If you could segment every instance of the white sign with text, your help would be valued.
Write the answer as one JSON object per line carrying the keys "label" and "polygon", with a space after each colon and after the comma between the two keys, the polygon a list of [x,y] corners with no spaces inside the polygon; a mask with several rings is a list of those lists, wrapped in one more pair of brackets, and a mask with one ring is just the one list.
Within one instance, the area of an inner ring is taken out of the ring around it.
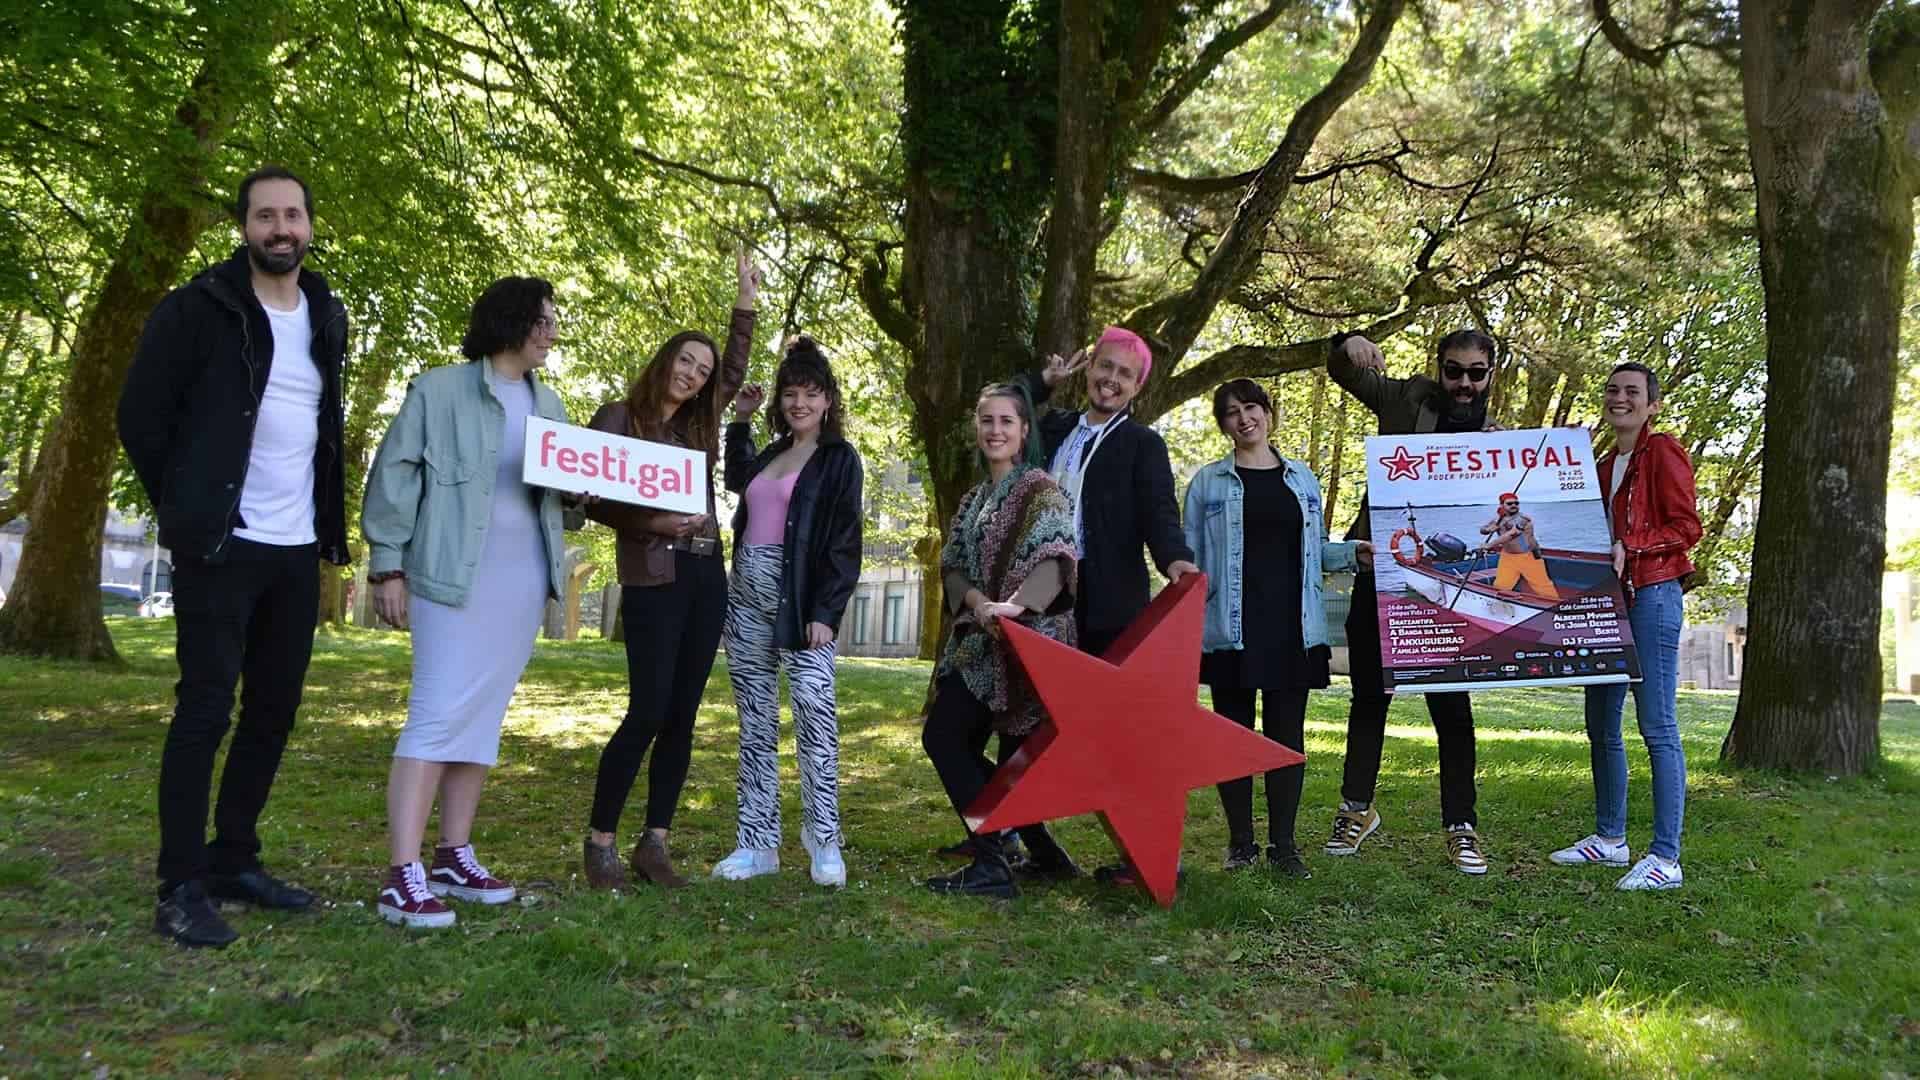
{"label": "white sign with text", "polygon": [[697,515],[707,511],[707,467],[706,453],[530,416],[526,422],[523,478],[526,483],[660,509]]}

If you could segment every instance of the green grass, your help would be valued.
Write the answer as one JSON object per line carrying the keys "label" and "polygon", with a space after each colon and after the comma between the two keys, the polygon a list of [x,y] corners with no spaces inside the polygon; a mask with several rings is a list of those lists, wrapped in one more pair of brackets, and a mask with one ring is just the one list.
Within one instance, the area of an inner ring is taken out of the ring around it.
{"label": "green grass", "polygon": [[[1482,880],[1457,875],[1443,858],[1431,737],[1418,701],[1396,705],[1379,798],[1386,825],[1357,859],[1318,856],[1338,782],[1345,694],[1315,695],[1301,836],[1317,877],[1303,884],[1216,869],[1226,841],[1215,795],[1194,793],[1186,848],[1193,873],[1173,911],[1089,884],[1033,890],[1009,905],[935,897],[917,886],[959,828],[919,750],[915,713],[926,669],[903,661],[842,662],[843,795],[851,885],[836,895],[806,881],[804,854],[790,840],[782,874],[737,885],[706,880],[705,869],[733,846],[734,725],[724,671],[711,681],[674,845],[693,889],[593,895],[579,884],[578,851],[599,747],[624,705],[624,663],[616,645],[542,643],[514,706],[475,839],[485,859],[526,894],[502,910],[462,906],[456,930],[409,934],[379,923],[368,905],[384,861],[383,782],[405,703],[408,661],[403,639],[362,631],[322,635],[301,717],[263,826],[270,862],[326,897],[325,910],[290,918],[230,908],[242,940],[222,953],[180,951],[151,933],[154,781],[174,676],[170,622],[114,621],[127,672],[0,659],[0,1076],[306,1074],[568,1076],[597,1071],[720,1076],[850,1073],[972,1075],[1894,1075],[1920,1073],[1920,864],[1910,816],[1920,804],[1920,708],[1892,703],[1882,730],[1888,761],[1876,778],[1838,783],[1725,772],[1714,761],[1734,703],[1727,695],[1683,694],[1680,716],[1691,768],[1684,891],[1617,894],[1612,871],[1551,868],[1543,854],[1591,828],[1591,792],[1577,691],[1498,692],[1479,696],[1482,830],[1495,870]],[[1631,832],[1639,847],[1650,828],[1644,753],[1632,736]],[[1104,861],[1111,848],[1095,821],[1081,819],[1060,830],[1085,863]],[[790,837],[799,812],[789,760],[786,811]]]}

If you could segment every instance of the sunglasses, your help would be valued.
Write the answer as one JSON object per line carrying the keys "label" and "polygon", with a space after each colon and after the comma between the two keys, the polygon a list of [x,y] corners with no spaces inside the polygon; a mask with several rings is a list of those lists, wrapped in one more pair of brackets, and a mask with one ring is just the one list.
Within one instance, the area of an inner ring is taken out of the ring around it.
{"label": "sunglasses", "polygon": [[1486,382],[1490,375],[1493,368],[1487,365],[1463,366],[1453,362],[1445,362],[1441,368],[1446,378],[1457,381],[1464,378],[1476,384]]}

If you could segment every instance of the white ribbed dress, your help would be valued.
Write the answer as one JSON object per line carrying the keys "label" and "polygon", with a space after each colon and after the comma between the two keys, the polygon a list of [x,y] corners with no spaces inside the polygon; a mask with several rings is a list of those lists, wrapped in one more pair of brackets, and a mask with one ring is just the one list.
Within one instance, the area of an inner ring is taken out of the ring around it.
{"label": "white ribbed dress", "polygon": [[545,543],[538,512],[539,489],[525,485],[521,475],[525,423],[534,406],[533,388],[527,381],[499,379],[488,365],[487,383],[506,409],[487,534],[467,605],[458,609],[414,595],[408,596],[414,661],[408,718],[394,755],[436,762],[496,764],[504,714],[530,656],[544,614],[549,582]]}

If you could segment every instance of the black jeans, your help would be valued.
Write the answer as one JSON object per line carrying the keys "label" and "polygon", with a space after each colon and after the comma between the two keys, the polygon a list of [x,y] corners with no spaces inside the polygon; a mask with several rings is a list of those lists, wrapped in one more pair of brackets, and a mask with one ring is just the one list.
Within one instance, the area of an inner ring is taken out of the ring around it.
{"label": "black jeans", "polygon": [[629,671],[629,705],[624,718],[600,756],[590,820],[591,829],[613,834],[650,745],[653,751],[649,767],[646,828],[669,829],[689,770],[696,716],[719,646],[726,608],[726,582],[721,557],[676,552],[675,581],[660,586],[623,586],[621,603]]}
{"label": "black jeans", "polygon": [[[183,557],[175,567],[174,592],[177,664],[176,707],[163,748],[157,793],[161,843],[157,867],[163,895],[180,882],[258,868],[261,844],[255,828],[266,803],[301,699],[318,617],[318,557],[316,544],[286,547],[261,544],[234,537],[228,541],[224,562],[211,564]],[[236,687],[240,698],[239,718],[214,807],[214,839],[205,838],[214,761],[231,723]]]}
{"label": "black jeans", "polygon": [[[1346,623],[1352,691],[1342,789],[1343,798],[1357,802],[1372,802],[1381,765],[1387,713],[1392,698],[1384,691],[1375,577],[1371,572],[1355,575],[1352,604]],[[1423,694],[1437,736],[1443,825],[1477,824],[1475,779],[1476,747],[1470,694],[1464,692]]]}
{"label": "black jeans", "polygon": [[[1264,732],[1268,738],[1296,751],[1304,751],[1304,720],[1308,699],[1307,689],[1250,689],[1209,687],[1213,711],[1251,730],[1254,726],[1256,694],[1264,695]],[[1295,853],[1295,825],[1303,787],[1305,764],[1265,772],[1269,845],[1283,853]],[[1217,785],[1233,848],[1243,848],[1253,843],[1252,810],[1253,777],[1245,777]]]}
{"label": "black jeans", "polygon": [[[934,767],[955,810],[962,817],[984,789],[997,767],[984,756],[984,746],[992,731],[993,713],[968,688],[958,674],[949,674],[941,679],[922,734],[923,749]],[[1050,865],[1067,857],[1043,824],[1037,823],[1015,829],[1035,859]],[[998,747],[998,764],[1004,764],[1026,738],[1001,736]]]}

